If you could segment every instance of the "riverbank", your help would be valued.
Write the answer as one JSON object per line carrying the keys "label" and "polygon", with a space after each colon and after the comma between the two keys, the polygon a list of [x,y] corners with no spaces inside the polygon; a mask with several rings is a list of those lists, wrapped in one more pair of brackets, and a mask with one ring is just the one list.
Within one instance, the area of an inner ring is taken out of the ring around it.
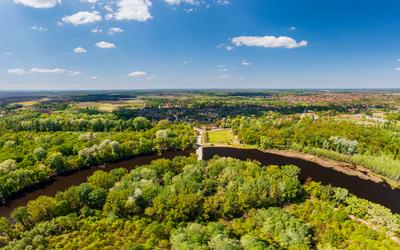
{"label": "riverbank", "polygon": [[376,183],[385,183],[389,184],[393,188],[399,188],[400,184],[394,181],[385,178],[381,176],[362,166],[325,158],[318,156],[297,151],[293,150],[282,150],[272,149],[270,150],[259,150],[261,151],[287,157],[297,158],[312,162],[313,162],[327,168],[330,168],[348,175],[355,176],[360,178],[366,180],[372,181]]}
{"label": "riverbank", "polygon": [[400,197],[400,189],[394,189],[386,183],[371,177],[364,176],[362,178],[354,172],[350,174],[344,171],[345,167],[339,171],[328,164],[329,160],[323,165],[316,162],[315,158],[310,160],[310,158],[303,155],[284,153],[261,151],[257,149],[247,149],[231,147],[203,147],[203,160],[208,160],[217,155],[221,157],[230,157],[242,160],[254,160],[259,162],[263,165],[276,165],[280,166],[287,165],[294,165],[300,168],[299,179],[305,182],[309,180],[320,182],[324,185],[331,185],[335,187],[341,187],[346,189],[351,193],[359,197],[384,206],[391,209],[395,213],[400,213],[400,200],[397,198]]}
{"label": "riverbank", "polygon": [[[287,157],[302,159],[308,161],[313,162],[323,167],[330,168],[345,174],[358,177],[362,179],[372,181],[376,183],[381,183],[389,185],[392,189],[400,189],[400,182],[389,178],[377,173],[366,167],[359,164],[351,163],[343,161],[333,159],[322,156],[317,155],[303,152],[292,149],[281,150],[277,149],[264,150],[255,145],[251,145],[243,144],[238,140],[237,136],[234,136],[232,130],[228,129],[213,129],[215,130],[204,131],[201,133],[205,134],[214,133],[218,133],[221,131],[225,131],[230,134],[229,138],[230,137],[235,139],[228,139],[229,143],[221,143],[221,140],[217,141],[218,140],[205,141],[203,140],[200,146],[205,147],[225,147],[241,149],[257,149],[264,152],[275,154]],[[235,143],[231,143],[232,140]]]}
{"label": "riverbank", "polygon": [[323,167],[332,169],[339,172],[343,173],[347,175],[354,176],[366,180],[389,185],[392,189],[400,189],[400,183],[373,172],[369,169],[360,165],[357,165],[339,161],[318,156],[298,151],[292,150],[280,150],[276,149],[264,150],[252,145],[246,145],[242,144],[238,145],[214,144],[203,144],[203,147],[224,147],[238,149],[256,149],[262,152],[274,154],[286,157],[296,158],[315,163]]}
{"label": "riverbank", "polygon": [[189,156],[194,152],[191,150],[187,150],[183,151],[166,151],[159,155],[155,154],[138,156],[132,159],[113,163],[105,163],[99,166],[92,166],[88,168],[78,170],[67,174],[54,176],[51,180],[36,186],[32,186],[31,189],[27,189],[22,192],[16,194],[5,204],[0,206],[0,217],[8,217],[15,208],[27,205],[28,202],[37,198],[42,195],[51,196],[55,196],[58,191],[63,191],[72,186],[76,186],[87,181],[87,178],[95,172],[99,170],[110,171],[117,168],[124,168],[129,171],[140,165],[150,164],[154,160],[160,159],[162,158],[171,159],[177,156]]}

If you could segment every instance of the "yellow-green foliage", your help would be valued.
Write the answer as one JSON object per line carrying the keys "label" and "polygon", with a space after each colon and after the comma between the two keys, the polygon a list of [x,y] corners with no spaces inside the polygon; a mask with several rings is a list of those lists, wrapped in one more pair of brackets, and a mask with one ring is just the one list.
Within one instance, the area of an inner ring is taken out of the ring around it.
{"label": "yellow-green foliage", "polygon": [[215,130],[211,131],[208,131],[207,134],[207,141],[208,143],[217,144],[228,144],[230,145],[235,144],[235,137],[231,131],[229,130]]}

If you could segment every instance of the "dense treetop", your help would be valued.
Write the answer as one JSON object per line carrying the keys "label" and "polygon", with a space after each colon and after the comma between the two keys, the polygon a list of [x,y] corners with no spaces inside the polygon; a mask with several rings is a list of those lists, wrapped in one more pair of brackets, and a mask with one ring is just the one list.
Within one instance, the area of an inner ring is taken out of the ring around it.
{"label": "dense treetop", "polygon": [[150,164],[136,168],[129,173],[124,169],[116,169],[109,172],[99,171],[88,178],[88,182],[59,193],[54,197],[44,196],[29,202],[27,206],[16,209],[12,214],[15,224],[9,224],[5,218],[0,220],[0,244],[6,249],[41,249],[54,248],[77,249],[238,249],[364,249],[368,248],[391,249],[400,249],[397,238],[400,233],[399,217],[383,207],[355,197],[343,189],[324,186],[314,182],[302,185],[297,178],[299,170],[296,166],[262,166],[256,162],[235,160],[228,158],[215,158],[207,162],[199,162],[194,158],[178,157],[172,160],[157,160]]}
{"label": "dense treetop", "polygon": [[[90,130],[86,132],[67,131],[41,132],[43,130],[15,131],[1,130],[0,135],[0,202],[3,202],[14,193],[33,184],[39,183],[48,180],[51,176],[69,171],[109,162],[113,162],[132,158],[136,156],[169,150],[182,150],[193,148],[196,140],[196,134],[190,125],[181,123],[172,123],[165,120],[153,123],[142,117],[132,119],[132,129],[126,129],[109,132],[94,132]],[[103,131],[99,129],[93,131]]]}

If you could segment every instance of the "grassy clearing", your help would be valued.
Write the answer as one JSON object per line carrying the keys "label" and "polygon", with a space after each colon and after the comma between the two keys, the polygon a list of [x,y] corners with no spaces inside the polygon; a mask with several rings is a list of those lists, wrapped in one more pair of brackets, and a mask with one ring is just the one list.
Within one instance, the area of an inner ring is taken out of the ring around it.
{"label": "grassy clearing", "polygon": [[120,108],[132,108],[137,106],[137,107],[141,106],[139,102],[133,102],[130,100],[126,100],[128,101],[123,101],[103,102],[79,102],[75,105],[79,108],[95,108],[99,110],[99,111],[108,112],[112,112],[117,109]]}
{"label": "grassy clearing", "polygon": [[233,133],[231,130],[227,129],[221,129],[217,130],[206,131],[204,138],[203,136],[203,143],[207,146],[227,146],[237,148],[254,149],[258,149],[257,145],[250,145],[242,144]]}
{"label": "grassy clearing", "polygon": [[229,130],[214,130],[212,131],[208,131],[207,134],[207,141],[208,143],[217,144],[228,144],[230,145],[235,143],[236,141],[236,139],[232,132]]}
{"label": "grassy clearing", "polygon": [[25,107],[28,106],[32,106],[36,104],[38,104],[41,102],[37,101],[21,101],[23,102],[18,102],[14,104],[19,104]]}

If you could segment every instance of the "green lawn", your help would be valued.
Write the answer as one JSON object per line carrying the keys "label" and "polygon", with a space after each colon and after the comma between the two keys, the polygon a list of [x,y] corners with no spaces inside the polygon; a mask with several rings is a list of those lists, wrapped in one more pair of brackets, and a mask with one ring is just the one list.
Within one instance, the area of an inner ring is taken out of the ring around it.
{"label": "green lawn", "polygon": [[207,142],[213,144],[228,144],[230,145],[237,144],[235,137],[231,131],[229,130],[217,130],[215,131],[208,131],[207,134]]}

